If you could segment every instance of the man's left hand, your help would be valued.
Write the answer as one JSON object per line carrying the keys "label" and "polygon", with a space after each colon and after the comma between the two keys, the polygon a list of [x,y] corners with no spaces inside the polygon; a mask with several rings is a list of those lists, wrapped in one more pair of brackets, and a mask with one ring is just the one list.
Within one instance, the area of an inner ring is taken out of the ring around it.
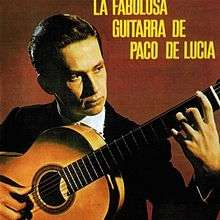
{"label": "man's left hand", "polygon": [[[199,91],[195,94],[201,103],[203,114],[203,118],[197,108],[188,108],[184,114],[180,112],[176,115],[177,119],[181,124],[183,130],[185,134],[178,132],[173,128],[172,131],[174,137],[180,144],[186,156],[189,160],[195,169],[195,173],[200,176],[204,173],[209,175],[213,175],[220,174],[220,148],[219,137],[214,118],[213,110],[211,105],[208,99],[202,92]],[[190,120],[194,124],[192,125],[188,124]]]}

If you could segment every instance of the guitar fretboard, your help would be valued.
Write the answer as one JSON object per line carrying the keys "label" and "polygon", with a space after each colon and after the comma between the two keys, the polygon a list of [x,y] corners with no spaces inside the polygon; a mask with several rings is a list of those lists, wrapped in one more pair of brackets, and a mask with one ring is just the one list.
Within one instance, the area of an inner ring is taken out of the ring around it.
{"label": "guitar fretboard", "polygon": [[[181,130],[175,118],[176,112],[185,112],[186,109],[190,107],[197,107],[202,112],[198,99],[194,96],[189,99],[181,103],[168,111],[164,113],[135,129],[115,140],[111,143],[104,146],[97,150],[90,153],[78,160],[70,164],[61,170],[60,173],[65,180],[68,186],[69,192],[71,193],[75,192],[101,177],[119,168],[124,162],[131,157],[144,146],[149,145],[156,144],[167,138],[171,136],[171,128],[176,128],[174,129]],[[212,86],[202,92],[208,97],[214,111],[220,108],[220,84],[219,82]]]}

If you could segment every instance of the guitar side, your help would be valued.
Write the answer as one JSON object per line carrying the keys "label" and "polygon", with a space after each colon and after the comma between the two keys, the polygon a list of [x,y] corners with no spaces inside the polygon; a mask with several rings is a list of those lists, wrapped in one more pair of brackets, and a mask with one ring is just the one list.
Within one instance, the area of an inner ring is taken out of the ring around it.
{"label": "guitar side", "polygon": [[[32,212],[34,220],[45,219],[60,219],[64,220],[75,219],[86,219],[96,220],[112,218],[115,212],[119,209],[123,202],[124,196],[124,190],[123,181],[120,176],[113,176],[108,175],[98,179],[76,192],[70,195],[68,192],[68,186],[62,177],[58,175],[60,169],[66,166],[72,162],[76,161],[93,150],[100,148],[105,144],[104,140],[90,128],[86,126],[75,125],[66,127],[52,129],[41,134],[28,151],[24,155],[17,157],[10,157],[0,156],[0,174],[22,186],[32,186],[32,190],[29,197],[30,197],[34,205]],[[37,189],[34,185],[42,186],[45,181],[45,176],[50,180],[44,185],[46,186],[52,182],[53,187],[48,187],[44,189]],[[54,185],[54,176],[58,177]]]}

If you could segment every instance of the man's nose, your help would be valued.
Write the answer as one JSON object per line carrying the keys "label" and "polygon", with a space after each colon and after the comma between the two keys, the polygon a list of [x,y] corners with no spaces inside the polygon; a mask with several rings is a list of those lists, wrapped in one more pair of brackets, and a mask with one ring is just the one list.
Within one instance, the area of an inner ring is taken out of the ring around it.
{"label": "man's nose", "polygon": [[82,98],[85,97],[87,97],[93,95],[98,92],[98,89],[96,79],[95,81],[94,76],[91,75],[93,74],[85,74],[83,77],[83,89]]}

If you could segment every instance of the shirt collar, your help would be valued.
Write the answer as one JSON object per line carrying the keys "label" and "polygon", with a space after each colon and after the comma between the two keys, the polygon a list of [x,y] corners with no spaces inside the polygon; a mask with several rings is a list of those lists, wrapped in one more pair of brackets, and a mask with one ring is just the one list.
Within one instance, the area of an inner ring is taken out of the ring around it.
{"label": "shirt collar", "polygon": [[94,129],[103,137],[104,137],[104,132],[105,114],[106,113],[105,106],[101,112],[93,116],[87,116],[85,117],[81,120],[77,122],[73,122],[68,118],[64,116],[61,114],[61,110],[59,105],[57,101],[57,108],[58,112],[61,117],[62,121],[66,124],[77,124],[81,123],[85,124]]}

